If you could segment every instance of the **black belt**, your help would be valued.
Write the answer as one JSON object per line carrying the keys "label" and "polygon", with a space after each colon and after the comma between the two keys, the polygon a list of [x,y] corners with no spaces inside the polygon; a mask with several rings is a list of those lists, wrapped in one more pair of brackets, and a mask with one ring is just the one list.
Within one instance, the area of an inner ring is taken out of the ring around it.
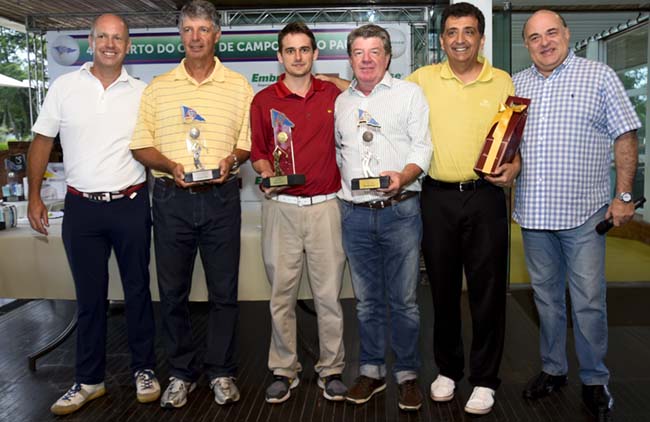
{"label": "black belt", "polygon": [[195,185],[185,188],[178,186],[174,180],[168,177],[159,177],[155,180],[159,180],[167,187],[175,187],[182,190],[187,191],[192,194],[199,193],[208,192],[218,188],[224,185],[229,181],[234,179],[234,176],[226,180],[223,184],[211,183],[204,183]]}
{"label": "black belt", "polygon": [[371,201],[360,203],[353,203],[353,205],[357,207],[361,207],[373,209],[383,209],[394,205],[398,203],[418,195],[418,192],[412,191],[405,191],[384,200],[379,200]]}
{"label": "black belt", "polygon": [[67,192],[68,192],[74,195],[83,197],[91,201],[96,202],[109,202],[127,197],[131,197],[135,193],[146,185],[146,182],[142,182],[142,183],[131,186],[125,189],[120,191],[110,192],[93,192],[89,193],[80,191],[71,186],[67,186]]}
{"label": "black belt", "polygon": [[442,189],[453,190],[461,192],[470,191],[474,191],[483,186],[489,185],[489,183],[482,179],[478,179],[469,181],[457,182],[446,182],[440,181],[433,179],[429,176],[426,176],[424,183],[431,186],[437,187]]}

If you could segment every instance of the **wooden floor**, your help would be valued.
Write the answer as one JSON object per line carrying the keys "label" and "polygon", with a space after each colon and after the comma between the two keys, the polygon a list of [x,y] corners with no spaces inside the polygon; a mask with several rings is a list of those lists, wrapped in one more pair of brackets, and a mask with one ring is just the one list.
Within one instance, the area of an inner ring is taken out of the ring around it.
{"label": "wooden floor", "polygon": [[[143,405],[136,402],[130,375],[124,316],[118,312],[110,318],[108,340],[107,395],[91,403],[79,412],[62,419],[49,414],[49,406],[72,384],[75,340],[73,336],[38,363],[37,372],[29,372],[26,355],[52,338],[64,327],[74,312],[74,302],[37,300],[26,303],[0,316],[0,421],[29,422],[58,420],[79,421],[282,421],[464,421],[477,419],[463,413],[463,407],[472,389],[465,379],[461,382],[455,400],[445,404],[436,404],[428,398],[420,412],[406,413],[397,408],[397,388],[391,379],[386,390],[364,406],[328,402],[320,395],[314,371],[315,323],[312,316],[299,310],[302,350],[301,361],[305,369],[301,376],[301,383],[287,403],[271,406],[264,402],[264,391],[271,379],[266,364],[270,334],[268,302],[244,302],[241,306],[241,351],[238,384],[242,393],[241,402],[223,407],[215,403],[205,379],[200,379],[200,386],[189,397],[188,406],[177,410],[164,410],[156,403]],[[529,289],[518,289],[509,294],[507,308],[507,336],[501,372],[503,383],[497,394],[493,412],[479,419],[483,421],[592,421],[581,400],[572,340],[568,345],[570,360],[569,386],[554,396],[530,403],[521,398],[521,391],[527,380],[539,371],[538,335]],[[608,363],[612,373],[610,386],[616,400],[615,421],[650,421],[650,329],[649,318],[650,288],[610,288],[610,344]],[[436,372],[432,356],[432,315],[429,288],[423,285],[419,292],[422,331],[420,341],[422,360],[420,384],[426,395]],[[357,329],[353,300],[343,302],[346,321],[345,340],[347,363],[344,380],[350,382],[358,375],[358,354]],[[204,333],[206,329],[206,304],[193,304],[195,333]],[[160,337],[157,344],[158,376],[165,385],[168,374]],[[468,322],[463,328],[468,350],[471,327]],[[469,321],[468,310],[464,299],[463,319]]]}

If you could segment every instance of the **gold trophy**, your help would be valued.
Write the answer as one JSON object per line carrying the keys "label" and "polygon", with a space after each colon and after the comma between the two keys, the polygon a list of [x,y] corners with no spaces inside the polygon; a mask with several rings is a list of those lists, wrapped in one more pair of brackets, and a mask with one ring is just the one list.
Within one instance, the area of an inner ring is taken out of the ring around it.
{"label": "gold trophy", "polygon": [[301,185],[305,183],[305,174],[296,174],[293,146],[292,129],[295,125],[283,113],[271,108],[271,122],[273,129],[275,145],[273,153],[273,160],[274,176],[263,178],[261,183],[264,188],[279,187]]}

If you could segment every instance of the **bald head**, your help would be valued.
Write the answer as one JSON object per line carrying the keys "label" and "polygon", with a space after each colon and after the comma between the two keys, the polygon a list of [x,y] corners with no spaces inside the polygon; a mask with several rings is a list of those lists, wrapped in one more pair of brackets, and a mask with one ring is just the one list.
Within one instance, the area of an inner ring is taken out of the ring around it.
{"label": "bald head", "polygon": [[524,26],[523,31],[524,46],[528,49],[531,59],[541,74],[548,77],[553,71],[557,67],[564,62],[569,53],[570,33],[565,21],[558,13],[548,10],[540,10],[529,17]]}
{"label": "bald head", "polygon": [[115,71],[119,71],[130,48],[130,44],[128,25],[122,17],[112,14],[105,14],[97,17],[92,24],[91,31],[88,37],[89,44],[93,52],[93,67],[97,70],[101,69]]}
{"label": "bald head", "polygon": [[530,16],[524,23],[522,30],[522,38],[525,39],[526,28],[528,23],[531,19],[539,14],[548,14],[553,15],[559,20],[561,24],[564,28],[568,28],[567,24],[563,17],[559,14],[553,11],[546,9],[541,9]]}
{"label": "bald head", "polygon": [[96,17],[91,24],[90,33],[91,36],[96,36],[96,30],[98,23],[103,22],[109,21],[107,22],[117,23],[123,26],[127,39],[129,36],[129,28],[127,22],[121,16],[113,14],[107,13],[108,14],[103,14]]}

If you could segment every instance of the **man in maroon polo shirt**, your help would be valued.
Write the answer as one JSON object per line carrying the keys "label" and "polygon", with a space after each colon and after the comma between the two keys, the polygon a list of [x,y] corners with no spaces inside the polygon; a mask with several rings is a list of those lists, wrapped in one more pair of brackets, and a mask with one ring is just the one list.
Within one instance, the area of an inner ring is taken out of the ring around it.
{"label": "man in maroon polo shirt", "polygon": [[262,188],[265,194],[262,209],[262,249],[266,272],[272,288],[270,307],[272,322],[272,334],[268,364],[275,378],[266,391],[266,402],[279,404],[290,398],[290,390],[298,386],[298,375],[302,368],[297,358],[295,305],[305,256],[317,315],[320,357],[314,368],[319,375],[318,384],[325,398],[331,400],[344,400],[347,390],[340,377],[344,367],[343,316],[339,300],[345,257],[342,246],[340,212],[335,194],[340,188],[340,174],[337,166],[334,142],[334,102],[340,91],[335,85],[315,79],[311,73],[313,61],[317,59],[318,51],[313,33],[305,24],[295,22],[287,25],[278,34],[278,59],[285,69],[278,82],[261,91],[254,97],[251,107],[252,150],[251,159],[254,169],[264,178],[276,175],[276,167],[282,167],[285,174],[301,174],[305,176],[304,184],[290,186]]}

